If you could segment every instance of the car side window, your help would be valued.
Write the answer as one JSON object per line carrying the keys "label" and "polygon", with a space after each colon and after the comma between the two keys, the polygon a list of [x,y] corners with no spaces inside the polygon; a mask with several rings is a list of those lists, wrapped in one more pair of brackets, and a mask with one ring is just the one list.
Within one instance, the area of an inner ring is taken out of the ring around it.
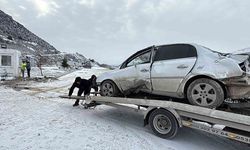
{"label": "car side window", "polygon": [[175,59],[184,58],[193,57],[197,57],[197,53],[195,47],[191,46],[192,45],[182,44],[178,44],[174,45],[167,45],[158,47],[158,48],[155,55],[154,61],[168,60]]}
{"label": "car side window", "polygon": [[150,63],[151,53],[151,51],[149,51],[147,52],[135,57],[135,58],[128,62],[126,66],[127,67],[140,64],[149,63]]}

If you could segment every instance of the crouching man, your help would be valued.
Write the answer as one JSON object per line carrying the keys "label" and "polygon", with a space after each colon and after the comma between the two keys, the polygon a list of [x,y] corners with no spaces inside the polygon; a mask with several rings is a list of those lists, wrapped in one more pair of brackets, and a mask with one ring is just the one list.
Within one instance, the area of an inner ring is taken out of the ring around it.
{"label": "crouching man", "polygon": [[[77,96],[81,96],[84,91],[84,96],[89,96],[90,94],[91,89],[93,86],[94,85],[95,85],[96,80],[96,76],[94,75],[92,75],[90,79],[86,80],[87,79],[81,79],[81,77],[76,77],[74,82],[69,91],[68,97],[69,96],[71,96],[73,92],[76,87],[79,89],[77,95]],[[73,105],[73,107],[78,106],[79,104],[79,99],[77,99]]]}

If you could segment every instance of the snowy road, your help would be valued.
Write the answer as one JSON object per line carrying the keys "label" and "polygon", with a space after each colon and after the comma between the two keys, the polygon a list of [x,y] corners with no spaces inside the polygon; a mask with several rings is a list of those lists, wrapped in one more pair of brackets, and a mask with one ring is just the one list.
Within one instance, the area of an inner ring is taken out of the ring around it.
{"label": "snowy road", "polygon": [[[60,99],[56,96],[67,92],[67,85],[71,83],[74,77],[80,72],[76,72],[63,77],[57,81],[49,83],[35,84],[34,87],[45,88],[51,89],[40,93],[32,91],[15,91],[0,85],[0,150],[11,150],[16,149],[20,150],[35,149],[123,149],[173,150],[234,150],[245,150],[250,149],[247,145],[194,130],[185,128],[182,128],[175,139],[171,140],[167,140],[156,137],[148,127],[143,127],[143,115],[136,112],[125,110],[119,110],[115,108],[107,106],[97,106],[94,110],[90,109],[86,110],[80,107],[72,108],[73,101],[64,99]],[[83,75],[87,78],[93,73],[98,74],[98,70],[92,70],[87,72]],[[56,89],[52,87],[62,87]]]}

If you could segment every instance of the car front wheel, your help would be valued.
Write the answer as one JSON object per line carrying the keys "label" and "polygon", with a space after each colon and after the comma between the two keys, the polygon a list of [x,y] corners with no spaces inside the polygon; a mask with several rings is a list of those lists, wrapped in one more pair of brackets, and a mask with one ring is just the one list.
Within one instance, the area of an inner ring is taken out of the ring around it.
{"label": "car front wheel", "polygon": [[215,108],[219,106],[223,103],[224,99],[224,92],[220,84],[217,82],[213,80],[205,78],[201,78],[193,81],[189,86],[187,90],[187,97],[189,101],[191,104],[206,107],[211,108]]}
{"label": "car front wheel", "polygon": [[117,87],[114,82],[110,81],[111,80],[108,80],[104,81],[101,85],[100,90],[100,94],[103,96],[113,97],[118,96],[119,91]]}

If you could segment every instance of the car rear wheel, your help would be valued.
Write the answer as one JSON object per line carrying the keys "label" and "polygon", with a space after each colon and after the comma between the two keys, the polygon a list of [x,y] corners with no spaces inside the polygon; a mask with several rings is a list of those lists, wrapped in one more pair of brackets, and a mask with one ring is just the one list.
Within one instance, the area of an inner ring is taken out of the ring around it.
{"label": "car rear wheel", "polygon": [[115,84],[115,83],[109,80],[104,81],[101,85],[100,89],[100,93],[102,96],[106,96],[113,97],[118,96],[119,90]]}
{"label": "car rear wheel", "polygon": [[206,107],[211,108],[215,108],[219,106],[223,103],[224,99],[224,92],[220,84],[217,82],[211,79],[204,78],[200,78],[193,81],[189,86],[187,90],[187,97],[189,101],[191,104]]}

